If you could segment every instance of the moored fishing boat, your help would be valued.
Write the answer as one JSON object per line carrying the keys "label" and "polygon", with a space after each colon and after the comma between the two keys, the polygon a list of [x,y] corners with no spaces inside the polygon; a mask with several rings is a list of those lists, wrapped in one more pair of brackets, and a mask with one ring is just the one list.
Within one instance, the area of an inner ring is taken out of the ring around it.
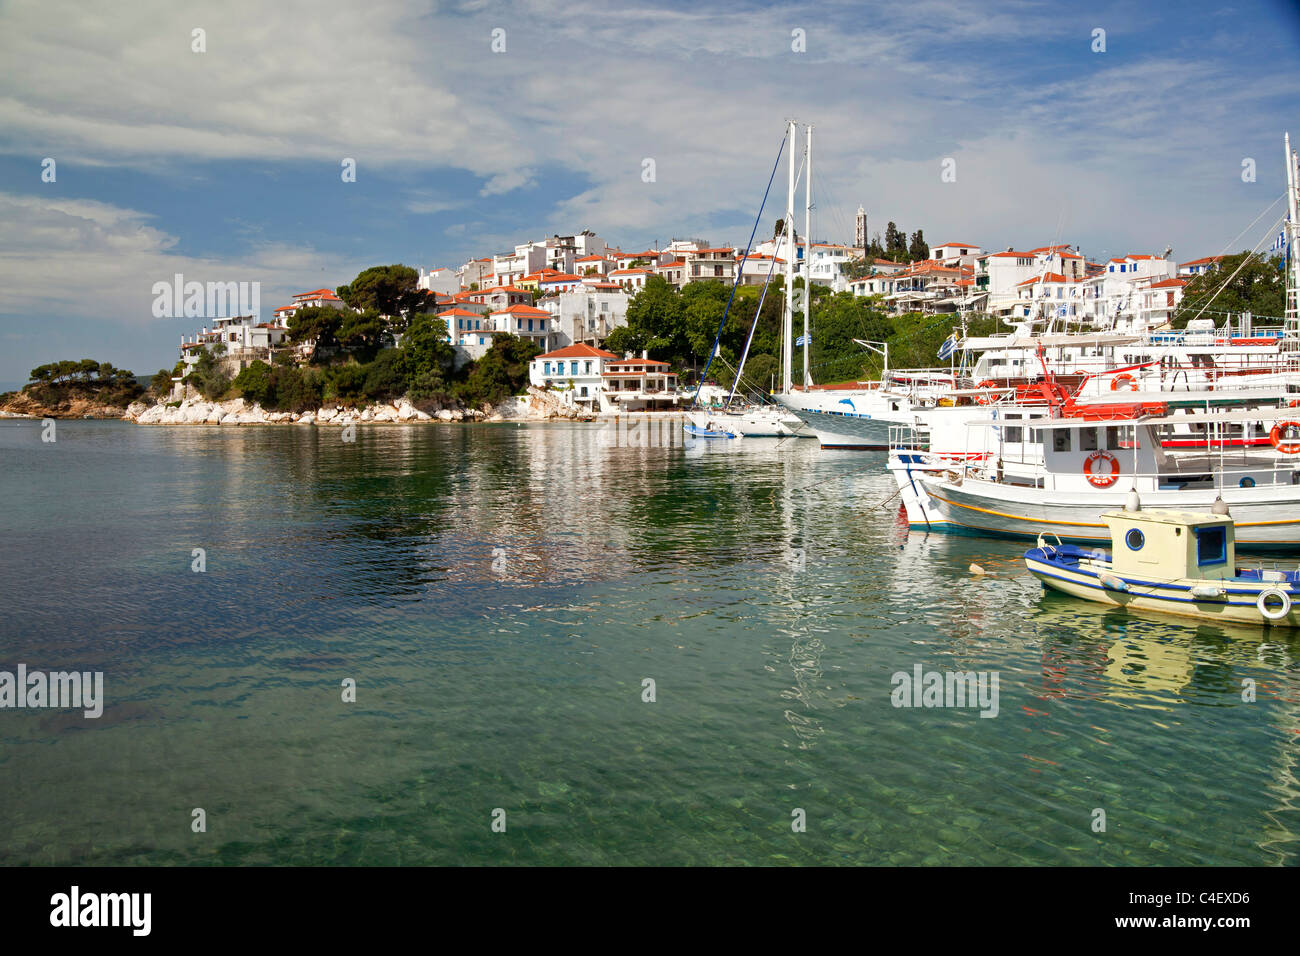
{"label": "moored fishing boat", "polygon": [[[1102,513],[1123,505],[1127,491],[1137,490],[1156,507],[1191,512],[1207,510],[1216,495],[1228,502],[1236,518],[1236,541],[1245,548],[1300,548],[1300,422],[1291,408],[1250,408],[1184,411],[1138,403],[1123,417],[1115,410],[1097,416],[1000,418],[966,424],[971,438],[965,445],[928,448],[902,437],[891,451],[889,466],[897,481],[911,528],[1029,539],[1044,530],[1068,542],[1098,543],[1110,538]],[[1208,447],[1186,450],[1164,446],[1175,435],[1203,435]],[[1268,448],[1256,446],[1257,436],[1267,436]],[[1221,401],[1231,401],[1229,393],[1215,393]]]}
{"label": "moored fishing boat", "polygon": [[1112,551],[1049,542],[1051,532],[1039,532],[1037,546],[1024,553],[1025,565],[1046,587],[1099,603],[1217,621],[1266,626],[1300,626],[1300,613],[1292,599],[1300,594],[1300,569],[1238,566],[1232,518],[1220,498],[1209,513],[1142,509],[1138,495],[1130,492],[1125,508],[1100,515],[1111,536]]}

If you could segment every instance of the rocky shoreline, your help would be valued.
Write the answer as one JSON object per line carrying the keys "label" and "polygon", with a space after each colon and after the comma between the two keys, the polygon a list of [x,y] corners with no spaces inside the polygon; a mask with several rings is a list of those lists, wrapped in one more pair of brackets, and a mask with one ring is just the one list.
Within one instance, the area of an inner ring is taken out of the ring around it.
{"label": "rocky shoreline", "polygon": [[431,414],[416,408],[408,401],[402,400],[392,404],[372,404],[359,409],[335,405],[298,413],[269,411],[256,404],[238,398],[223,402],[211,402],[200,400],[188,400],[175,404],[156,404],[134,403],[127,408],[123,418],[141,425],[342,425],[364,423],[386,423],[451,422],[505,420],[499,413],[489,414],[477,410],[441,409]]}
{"label": "rocky shoreline", "polygon": [[239,398],[219,403],[190,398],[178,403],[132,403],[120,417],[141,425],[316,425],[454,423],[529,421],[576,418],[576,413],[566,414],[547,407],[536,407],[527,395],[508,399],[496,406],[486,406],[484,410],[443,407],[427,413],[404,398],[392,403],[377,403],[358,408],[333,405],[298,413],[271,411]]}

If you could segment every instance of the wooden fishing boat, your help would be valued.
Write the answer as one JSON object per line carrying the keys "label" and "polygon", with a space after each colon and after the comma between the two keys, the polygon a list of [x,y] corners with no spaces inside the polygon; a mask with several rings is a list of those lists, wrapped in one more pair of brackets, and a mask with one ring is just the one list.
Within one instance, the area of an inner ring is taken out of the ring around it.
{"label": "wooden fishing boat", "polygon": [[1051,532],[1039,534],[1037,546],[1025,552],[1026,567],[1047,587],[1102,604],[1237,624],[1300,627],[1300,568],[1284,569],[1258,561],[1254,568],[1237,563],[1233,520],[1221,498],[1215,502],[1213,513],[1142,509],[1137,493],[1130,493],[1127,507],[1100,515],[1111,532],[1112,551],[1060,543]]}

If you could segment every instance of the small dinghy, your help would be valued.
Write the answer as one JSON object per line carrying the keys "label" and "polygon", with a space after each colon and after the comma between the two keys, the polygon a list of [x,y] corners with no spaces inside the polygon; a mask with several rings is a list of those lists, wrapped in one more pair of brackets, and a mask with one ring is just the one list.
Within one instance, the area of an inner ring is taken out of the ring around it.
{"label": "small dinghy", "polygon": [[724,429],[716,423],[711,421],[703,426],[688,422],[684,426],[686,433],[695,437],[719,439],[735,439],[737,435]]}
{"label": "small dinghy", "polygon": [[1300,595],[1300,570],[1271,567],[1240,567],[1236,564],[1234,523],[1222,499],[1216,500],[1212,514],[1162,510],[1143,511],[1135,490],[1124,509],[1101,514],[1111,533],[1113,551],[1047,542],[1056,535],[1039,534],[1036,547],[1024,553],[1027,568],[1047,587],[1100,603],[1217,621],[1291,627],[1300,626],[1300,608],[1293,607],[1293,600]]}

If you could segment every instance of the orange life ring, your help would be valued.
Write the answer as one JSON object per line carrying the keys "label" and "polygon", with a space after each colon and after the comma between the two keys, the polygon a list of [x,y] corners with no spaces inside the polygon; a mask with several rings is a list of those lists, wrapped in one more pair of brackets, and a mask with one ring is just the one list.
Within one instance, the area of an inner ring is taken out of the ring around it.
{"label": "orange life ring", "polygon": [[1300,454],[1300,440],[1286,441],[1282,438],[1288,429],[1294,429],[1300,433],[1300,422],[1292,421],[1283,421],[1275,424],[1271,430],[1269,438],[1272,445],[1280,454],[1291,455]]}
{"label": "orange life ring", "polygon": [[1127,373],[1122,373],[1113,378],[1111,384],[1111,390],[1115,391],[1120,390],[1122,386],[1128,386],[1131,391],[1138,391],[1138,386],[1136,380],[1133,376]]}
{"label": "orange life ring", "polygon": [[[1095,451],[1085,461],[1083,471],[1089,482],[1095,487],[1104,488],[1111,486],[1117,481],[1119,474],[1119,463],[1116,457],[1108,452]],[[1094,473],[1093,468],[1096,463],[1102,460],[1108,461],[1111,469],[1108,474]]]}
{"label": "orange life ring", "polygon": [[[986,393],[978,396],[977,401],[979,404],[987,406],[993,403],[997,399],[993,396]],[[992,380],[984,380],[977,384],[977,389],[994,388],[998,387],[997,383]]]}

